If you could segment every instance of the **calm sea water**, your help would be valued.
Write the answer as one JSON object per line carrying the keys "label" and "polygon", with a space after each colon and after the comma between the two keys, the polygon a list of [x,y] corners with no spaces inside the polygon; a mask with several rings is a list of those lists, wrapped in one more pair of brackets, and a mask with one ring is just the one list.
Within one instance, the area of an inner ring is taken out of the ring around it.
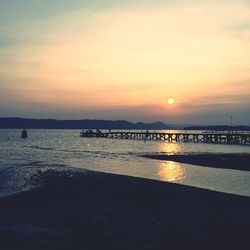
{"label": "calm sea water", "polygon": [[27,139],[20,139],[20,130],[0,130],[0,197],[31,188],[26,183],[26,178],[40,169],[59,169],[76,168],[92,170],[111,173],[121,174],[177,183],[229,193],[238,194],[246,196],[250,196],[250,172],[244,171],[210,168],[178,163],[167,161],[160,161],[143,158],[139,155],[163,153],[169,154],[209,153],[250,153],[250,147],[235,145],[224,145],[185,143],[174,143],[145,141],[101,139],[103,138],[79,138],[79,130],[29,130]]}

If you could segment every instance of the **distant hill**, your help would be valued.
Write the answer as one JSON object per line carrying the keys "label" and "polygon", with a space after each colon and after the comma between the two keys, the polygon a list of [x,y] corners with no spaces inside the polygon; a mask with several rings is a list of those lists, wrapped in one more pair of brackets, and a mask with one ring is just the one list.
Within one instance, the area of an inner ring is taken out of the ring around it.
{"label": "distant hill", "polygon": [[226,126],[217,125],[213,126],[193,126],[185,127],[182,129],[187,130],[210,130],[227,131],[231,130],[236,131],[250,131],[250,126],[232,126],[234,127]]}
{"label": "distant hill", "polygon": [[167,125],[159,121],[151,123],[146,123],[140,122],[134,123],[124,120],[118,120],[114,121],[110,120],[67,120],[45,119],[37,119],[15,118],[0,118],[0,128],[23,129],[21,128],[34,129],[139,129],[137,130],[148,129],[157,130],[170,129]]}

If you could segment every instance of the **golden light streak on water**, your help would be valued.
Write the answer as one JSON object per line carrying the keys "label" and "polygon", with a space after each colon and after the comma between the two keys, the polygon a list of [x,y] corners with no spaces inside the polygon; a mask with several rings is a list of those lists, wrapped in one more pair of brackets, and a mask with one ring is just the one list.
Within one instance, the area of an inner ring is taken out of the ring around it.
{"label": "golden light streak on water", "polygon": [[[160,161],[159,163],[158,172],[159,173],[157,173],[161,180],[171,182],[182,182],[180,181],[186,178],[185,168],[180,164],[176,162],[170,161]],[[170,143],[164,142],[166,143],[161,143],[160,146],[159,151],[162,152],[170,154],[177,154],[181,152],[181,148],[180,144],[174,143]]]}
{"label": "golden light streak on water", "polygon": [[[178,143],[173,143],[165,142],[160,144],[159,145],[159,152],[163,152],[169,154],[177,154],[182,152],[182,149],[180,144]],[[171,131],[166,130],[162,132],[168,133]],[[174,130],[170,132],[175,132]]]}
{"label": "golden light streak on water", "polygon": [[159,176],[161,180],[171,182],[182,182],[180,181],[186,178],[186,176],[185,169],[178,163],[170,161],[164,161],[160,162],[158,170],[158,176]]}

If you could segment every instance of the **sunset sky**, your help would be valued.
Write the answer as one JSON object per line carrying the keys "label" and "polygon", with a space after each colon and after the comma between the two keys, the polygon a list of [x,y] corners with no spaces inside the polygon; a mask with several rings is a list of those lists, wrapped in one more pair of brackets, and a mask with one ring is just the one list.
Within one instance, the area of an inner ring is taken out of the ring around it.
{"label": "sunset sky", "polygon": [[[23,117],[69,119],[126,119],[132,121],[161,121],[172,124],[230,124],[230,116],[232,115],[234,124],[250,125],[250,0],[130,0],[16,0],[5,1],[0,0],[0,117]],[[175,99],[174,105],[168,105],[167,101],[170,96]]]}

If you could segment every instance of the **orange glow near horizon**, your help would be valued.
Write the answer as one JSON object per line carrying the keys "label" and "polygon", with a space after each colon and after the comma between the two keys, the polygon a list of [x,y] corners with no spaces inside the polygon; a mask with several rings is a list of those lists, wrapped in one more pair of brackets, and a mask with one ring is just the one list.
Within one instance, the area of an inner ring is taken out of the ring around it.
{"label": "orange glow near horizon", "polygon": [[[20,103],[26,109],[39,109],[47,111],[48,107],[55,112],[67,110],[75,111],[79,118],[83,115],[97,117],[101,115],[108,118],[123,118],[137,120],[159,120],[177,122],[182,118],[184,123],[188,119],[193,122],[191,115],[201,114],[218,110],[218,105],[224,114],[226,106],[228,110],[245,108],[249,103],[249,70],[245,67],[250,60],[249,33],[243,24],[249,19],[250,11],[241,3],[228,4],[224,2],[216,3],[205,1],[201,3],[177,5],[173,4],[156,3],[151,6],[146,5],[141,8],[136,7],[133,3],[126,3],[119,8],[113,7],[101,9],[93,13],[85,8],[74,10],[44,19],[35,20],[29,24],[29,29],[17,34],[23,39],[27,39],[27,43],[14,43],[0,50],[0,79],[2,85],[0,99],[7,100],[0,102],[1,106],[14,105],[21,109]],[[166,93],[170,93],[173,97],[166,99]],[[240,25],[242,21],[242,28],[237,29],[233,26]],[[8,59],[1,64],[2,57]],[[25,27],[26,23],[19,23]]]}

